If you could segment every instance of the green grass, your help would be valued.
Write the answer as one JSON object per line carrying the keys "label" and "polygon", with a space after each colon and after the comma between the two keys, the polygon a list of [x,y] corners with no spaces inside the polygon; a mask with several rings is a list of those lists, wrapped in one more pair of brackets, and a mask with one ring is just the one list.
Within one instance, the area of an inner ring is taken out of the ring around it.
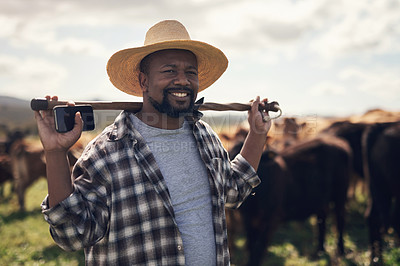
{"label": "green grass", "polygon": [[[18,211],[18,203],[15,195],[11,193],[10,184],[6,182],[4,195],[0,200],[0,266],[18,265],[84,265],[84,257],[83,252],[66,252],[59,248],[52,239],[49,233],[48,226],[41,213],[40,205],[47,192],[46,179],[40,179],[27,191],[26,200],[26,211],[22,212]],[[281,225],[279,229],[274,235],[271,245],[265,253],[265,259],[263,265],[289,265],[293,266],[308,265],[316,266],[325,265],[369,265],[368,237],[367,228],[363,215],[366,207],[365,198],[359,196],[348,204],[348,214],[345,235],[346,256],[342,257],[336,256],[336,243],[335,232],[332,219],[329,219],[326,247],[327,253],[317,257],[313,256],[316,244],[315,237],[315,217],[303,223],[293,222]],[[400,265],[400,248],[395,248],[393,233],[385,237],[386,242],[384,254],[385,265]],[[246,239],[240,233],[235,239],[236,250],[232,252],[232,264],[237,265],[244,265],[247,260],[247,253],[245,249]]]}
{"label": "green grass", "polygon": [[0,201],[0,266],[18,265],[84,265],[84,257],[83,252],[66,252],[61,249],[55,244],[50,235],[47,222],[46,224],[41,213],[40,205],[42,201],[47,193],[47,184],[45,179],[40,179],[29,188],[26,195],[26,211],[22,212],[19,210],[16,196],[11,193],[11,187],[10,183],[6,183],[4,189],[4,194]]}
{"label": "green grass", "polygon": [[[345,243],[345,256],[341,257],[336,254],[336,235],[333,217],[329,216],[327,223],[327,233],[325,245],[326,254],[315,255],[317,240],[316,218],[312,217],[308,220],[304,222],[291,222],[282,224],[273,236],[272,243],[265,252],[264,257],[263,266],[289,265],[292,266],[317,266],[334,265],[347,266],[370,265],[370,255],[368,243],[368,230],[364,216],[366,208],[366,199],[362,194],[358,193],[355,199],[350,201],[347,206],[347,220],[344,239]],[[384,255],[385,265],[400,265],[400,247],[395,247],[394,234],[392,232],[385,237]],[[246,240],[242,233],[234,238],[235,246],[235,251],[231,251],[233,265],[246,265],[247,258],[246,245]]]}

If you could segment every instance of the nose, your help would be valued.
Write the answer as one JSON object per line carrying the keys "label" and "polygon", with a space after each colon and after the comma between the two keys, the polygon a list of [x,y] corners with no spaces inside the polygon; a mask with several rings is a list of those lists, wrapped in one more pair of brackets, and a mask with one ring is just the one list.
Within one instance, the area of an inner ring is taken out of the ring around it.
{"label": "nose", "polygon": [[190,81],[189,80],[185,74],[185,72],[181,71],[179,71],[176,76],[176,77],[173,82],[175,86],[176,85],[186,86],[190,85]]}

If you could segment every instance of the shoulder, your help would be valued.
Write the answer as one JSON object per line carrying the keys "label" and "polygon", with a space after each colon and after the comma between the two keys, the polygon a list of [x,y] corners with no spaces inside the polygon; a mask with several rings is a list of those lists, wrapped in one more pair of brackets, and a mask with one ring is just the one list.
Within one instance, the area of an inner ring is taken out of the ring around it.
{"label": "shoulder", "polygon": [[131,122],[128,118],[129,114],[123,111],[116,119],[113,124],[109,125],[99,134],[89,142],[84,151],[82,155],[83,159],[88,159],[97,160],[101,159],[104,160],[107,156],[112,154],[117,153],[125,148],[127,141],[131,142],[134,141],[134,134],[132,131],[132,127]]}
{"label": "shoulder", "polygon": [[206,137],[210,137],[215,138],[219,140],[219,138],[217,134],[207,122],[200,120],[194,124],[194,129],[195,133],[197,131],[199,132],[201,136]]}
{"label": "shoulder", "polygon": [[211,157],[225,157],[226,155],[226,151],[217,133],[212,129],[210,125],[205,122],[200,120],[201,121],[197,121],[194,125],[193,133],[198,143],[200,148],[206,150],[208,155],[209,153]]}

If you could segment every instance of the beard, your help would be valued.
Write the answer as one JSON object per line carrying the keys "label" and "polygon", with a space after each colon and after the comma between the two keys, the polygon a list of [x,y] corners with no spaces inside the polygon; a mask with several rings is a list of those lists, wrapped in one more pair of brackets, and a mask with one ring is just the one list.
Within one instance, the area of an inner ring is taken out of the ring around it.
{"label": "beard", "polygon": [[152,97],[148,96],[148,100],[157,111],[166,115],[173,118],[178,118],[186,116],[192,114],[194,109],[194,92],[190,89],[186,87],[182,89],[188,93],[190,98],[190,102],[189,106],[185,108],[173,107],[168,97],[169,92],[173,90],[176,90],[176,88],[170,88],[164,89],[163,94],[163,99],[161,103],[159,103],[155,100]]}

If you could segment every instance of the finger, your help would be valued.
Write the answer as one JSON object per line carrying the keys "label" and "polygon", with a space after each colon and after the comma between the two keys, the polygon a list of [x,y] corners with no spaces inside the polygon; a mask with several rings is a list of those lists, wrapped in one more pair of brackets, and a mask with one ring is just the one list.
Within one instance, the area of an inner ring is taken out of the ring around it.
{"label": "finger", "polygon": [[68,101],[67,105],[70,106],[75,106],[75,102],[71,101]]}
{"label": "finger", "polygon": [[43,119],[43,118],[40,113],[39,111],[34,111],[34,116],[36,121],[42,121]]}
{"label": "finger", "polygon": [[75,115],[75,124],[73,130],[77,130],[82,131],[83,127],[83,120],[80,112],[77,112]]}
{"label": "finger", "polygon": [[39,113],[41,115],[42,119],[45,119],[46,117],[50,117],[54,116],[53,110],[49,109],[51,110],[40,110]]}
{"label": "finger", "polygon": [[267,102],[268,104],[268,98],[264,98],[260,103],[264,108]]}
{"label": "finger", "polygon": [[251,108],[253,112],[256,110],[258,111],[258,106],[260,102],[260,98],[258,95],[256,98],[252,103],[252,104]]}

